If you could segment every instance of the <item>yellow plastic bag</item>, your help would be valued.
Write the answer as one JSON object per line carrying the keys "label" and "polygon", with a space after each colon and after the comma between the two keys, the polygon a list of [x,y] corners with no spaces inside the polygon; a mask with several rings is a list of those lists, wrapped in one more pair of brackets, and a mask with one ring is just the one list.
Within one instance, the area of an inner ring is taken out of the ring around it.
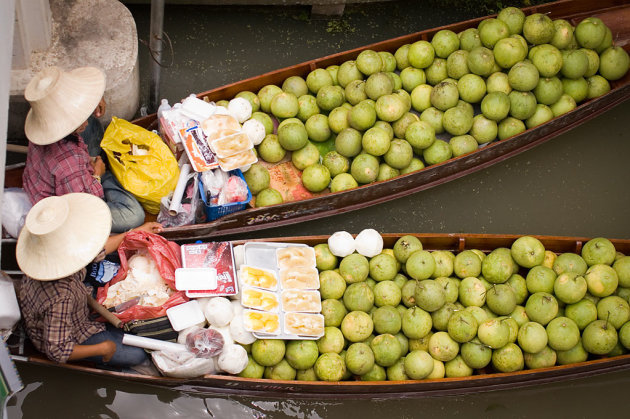
{"label": "yellow plastic bag", "polygon": [[148,213],[157,214],[160,208],[160,199],[174,190],[179,176],[179,168],[175,157],[168,147],[159,136],[152,132],[119,118],[113,117],[105,133],[100,147],[106,152],[112,172],[124,188],[135,196]]}

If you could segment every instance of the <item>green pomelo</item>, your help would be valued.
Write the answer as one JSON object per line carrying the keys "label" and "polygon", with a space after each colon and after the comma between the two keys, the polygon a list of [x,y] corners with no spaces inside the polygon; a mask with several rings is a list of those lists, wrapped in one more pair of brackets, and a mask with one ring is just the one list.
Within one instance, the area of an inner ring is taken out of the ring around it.
{"label": "green pomelo", "polygon": [[283,199],[281,193],[275,189],[271,188],[266,188],[259,192],[256,196],[256,207],[262,207],[280,204],[283,203]]}
{"label": "green pomelo", "polygon": [[364,151],[374,156],[380,156],[384,154],[389,150],[391,141],[387,132],[380,128],[372,127],[365,132],[362,137],[362,146]]}
{"label": "green pomelo", "polygon": [[528,42],[535,45],[546,44],[552,41],[555,33],[555,28],[552,20],[547,15],[536,13],[526,17],[523,26],[523,35]]}
{"label": "green pomelo", "polygon": [[476,139],[471,135],[461,135],[450,138],[449,143],[453,152],[453,157],[458,157],[462,155],[467,154],[474,151],[478,148],[478,143]]}
{"label": "green pomelo", "polygon": [[498,136],[500,140],[503,140],[519,134],[526,130],[525,124],[520,120],[512,117],[508,117],[500,122],[498,125]]}
{"label": "green pomelo", "polygon": [[595,320],[588,325],[584,330],[582,334],[582,345],[587,352],[598,355],[604,355],[609,353],[614,348],[618,341],[618,335],[613,325],[605,320]]}
{"label": "green pomelo", "polygon": [[429,67],[432,63],[435,56],[435,52],[433,47],[428,41],[421,40],[414,43],[410,45],[408,50],[407,57],[409,64],[414,67],[421,69]]}
{"label": "green pomelo", "polygon": [[465,306],[475,306],[480,307],[484,305],[486,300],[486,289],[481,281],[476,277],[470,277],[462,278],[459,289],[460,302]]}
{"label": "green pomelo", "polygon": [[556,299],[553,295],[543,292],[538,292],[531,295],[528,299],[525,306],[527,315],[530,319],[543,325],[547,325],[551,320],[557,316],[558,312],[558,303]]}
{"label": "green pomelo", "polygon": [[470,51],[466,61],[468,68],[471,72],[480,76],[486,77],[493,73],[493,71],[495,64],[494,54],[491,50],[485,47],[479,46]]}
{"label": "green pomelo", "polygon": [[339,265],[339,273],[346,283],[351,284],[361,282],[367,279],[369,272],[369,263],[366,257],[357,253],[352,253],[342,259]]}
{"label": "green pomelo", "polygon": [[393,83],[389,76],[386,73],[380,72],[370,75],[365,83],[365,92],[370,99],[375,100],[384,95],[392,94],[394,88]]}
{"label": "green pomelo", "polygon": [[308,87],[305,80],[299,76],[290,76],[283,82],[282,86],[282,90],[286,92],[292,93],[294,95],[298,98],[303,95],[308,94]]}
{"label": "green pomelo", "polygon": [[571,79],[575,79],[580,78],[585,75],[588,70],[589,61],[587,55],[581,50],[565,50],[562,55],[563,57],[561,72],[564,77]]}
{"label": "green pomelo", "polygon": [[283,340],[275,339],[259,339],[254,341],[251,348],[252,352],[251,354],[255,362],[263,367],[272,366],[278,364],[284,357],[286,349],[285,343]]}
{"label": "green pomelo", "polygon": [[372,317],[374,325],[374,330],[379,334],[389,334],[396,335],[401,329],[401,317],[397,309],[393,306],[385,305],[386,306],[379,307],[374,310]]}
{"label": "green pomelo", "polygon": [[339,86],[335,86],[332,85],[328,86],[324,86],[317,91],[316,102],[320,109],[326,112],[328,112],[340,106],[344,103],[345,99],[344,90]]}
{"label": "green pomelo", "polygon": [[411,44],[404,44],[395,51],[394,56],[396,61],[396,65],[397,69],[401,71],[406,68],[410,66],[408,59],[408,51]]}
{"label": "green pomelo", "polygon": [[510,93],[512,89],[509,83],[507,74],[502,72],[493,72],[486,80],[486,87],[487,93],[497,92],[501,92],[506,94],[506,95]]}
{"label": "green pomelo", "polygon": [[566,365],[586,361],[588,358],[588,354],[584,348],[580,339],[576,346],[567,351],[557,351],[557,361],[559,365]]}
{"label": "green pomelo", "polygon": [[[564,92],[563,87],[563,83],[556,77],[545,78],[541,77],[537,85],[534,89],[533,92],[537,101],[541,104],[547,105],[551,105],[558,101]],[[528,117],[529,119],[533,114]]]}
{"label": "green pomelo", "polygon": [[487,291],[486,298],[486,303],[493,312],[499,315],[508,315],[516,308],[516,296],[512,288],[506,284],[495,284]]}
{"label": "green pomelo", "polygon": [[513,66],[508,73],[508,80],[510,85],[514,90],[525,91],[529,91],[534,89],[538,83],[539,77],[539,73],[536,67],[531,62],[525,61],[521,61]]}
{"label": "green pomelo", "polygon": [[498,126],[495,120],[490,119],[486,118],[483,114],[479,114],[474,117],[472,126],[470,130],[470,134],[471,134],[478,144],[482,144],[487,143],[493,141],[497,137],[498,131]]}
{"label": "green pomelo", "polygon": [[439,310],[446,302],[446,298],[444,290],[440,285],[433,280],[422,280],[417,283],[414,296],[416,305],[420,308],[428,312],[433,312]]}
{"label": "green pomelo", "polygon": [[348,159],[336,151],[329,151],[324,157],[322,163],[329,170],[331,177],[334,177],[341,173],[347,173],[350,167],[350,163]]}
{"label": "green pomelo", "polygon": [[262,378],[268,379],[279,380],[295,380],[297,371],[288,363],[286,359],[282,359],[278,364],[271,366],[266,367]]}
{"label": "green pomelo", "polygon": [[465,134],[471,129],[473,122],[473,117],[463,109],[459,107],[454,107],[445,111],[443,118],[443,124],[446,131],[450,134],[456,136]]}
{"label": "green pomelo", "polygon": [[597,48],[602,42],[606,34],[606,27],[600,19],[586,18],[581,21],[576,27],[574,33],[578,43],[581,47],[593,49]]}
{"label": "green pomelo", "polygon": [[461,347],[460,354],[465,363],[472,368],[477,369],[481,369],[487,366],[491,362],[492,350],[480,342],[478,338],[476,338],[471,341],[464,343]]}
{"label": "green pomelo", "polygon": [[527,50],[517,38],[511,37],[506,37],[498,41],[493,48],[493,53],[497,64],[504,69],[508,69],[518,62],[526,58],[527,54]]}
{"label": "green pomelo", "polygon": [[383,71],[390,72],[394,72],[396,69],[397,64],[395,56],[391,53],[387,51],[379,51],[378,53],[382,60],[383,64]]}
{"label": "green pomelo", "polygon": [[330,74],[333,81],[333,85],[339,85],[337,76],[339,68],[339,66],[337,65],[331,65],[327,67],[326,68],[326,69],[329,73]]}
{"label": "green pomelo", "polygon": [[351,164],[350,172],[354,179],[359,183],[366,184],[375,181],[378,175],[379,167],[379,161],[375,156],[364,153],[355,157]]}
{"label": "green pomelo", "polygon": [[275,85],[266,85],[259,90],[257,95],[260,101],[260,108],[263,112],[270,113],[270,108],[271,102],[274,96],[278,94],[282,93],[282,89]]}
{"label": "green pomelo", "polygon": [[575,79],[566,79],[566,78],[562,80],[562,86],[565,93],[572,97],[575,101],[577,103],[581,102],[587,98],[589,89],[588,82],[582,77]]}
{"label": "green pomelo", "polygon": [[544,349],[547,345],[548,337],[546,329],[540,324],[536,322],[527,322],[518,330],[518,344],[526,353],[536,353]]}
{"label": "green pomelo", "polygon": [[602,320],[606,320],[612,324],[617,329],[621,328],[621,326],[630,320],[630,307],[627,301],[620,297],[612,295],[601,299],[597,304],[598,319]]}
{"label": "green pomelo", "polygon": [[507,7],[500,10],[497,16],[497,19],[503,21],[508,27],[511,34],[517,34],[521,33],[524,23],[525,19],[525,15],[523,11],[516,7]]}
{"label": "green pomelo", "polygon": [[309,91],[316,95],[322,87],[327,86],[332,86],[333,82],[332,78],[329,72],[322,68],[319,68],[312,71],[307,75],[306,81]]}
{"label": "green pomelo", "polygon": [[[371,258],[369,262],[369,276],[378,282],[383,281],[390,281],[395,277],[398,271],[397,266],[397,262],[394,256],[387,253],[381,253]],[[398,304],[397,301],[393,306]]]}
{"label": "green pomelo", "polygon": [[346,372],[345,362],[339,354],[335,353],[323,353],[317,360],[314,367],[315,372],[318,378],[323,381],[340,381]]}
{"label": "green pomelo", "polygon": [[460,39],[460,46],[462,50],[470,51],[475,48],[482,45],[478,30],[477,28],[469,28],[457,34]]}
{"label": "green pomelo", "polygon": [[284,125],[278,129],[278,140],[280,144],[285,150],[292,151],[298,150],[304,147],[308,144],[308,136],[305,126],[299,123],[289,123]]}
{"label": "green pomelo", "polygon": [[235,95],[235,97],[241,97],[247,100],[251,104],[252,108],[252,113],[255,113],[259,111],[260,107],[260,100],[256,94],[250,91],[242,91]]}
{"label": "green pomelo", "polygon": [[440,163],[446,161],[452,157],[452,151],[448,143],[442,140],[436,139],[430,146],[423,150],[422,155],[425,161],[428,165],[432,165]]}
{"label": "green pomelo", "polygon": [[470,342],[477,334],[478,325],[476,319],[472,313],[468,311],[462,310],[454,313],[450,318],[447,326],[449,335],[456,341],[460,343]]}
{"label": "green pomelo", "polygon": [[569,45],[573,36],[574,29],[572,25],[567,21],[563,19],[557,19],[553,21],[555,30],[554,35],[550,43],[557,48],[561,50],[566,49]]}
{"label": "green pomelo", "polygon": [[574,253],[566,252],[559,255],[555,260],[553,264],[553,269],[558,275],[564,272],[575,272],[583,276],[586,273],[588,266],[584,259],[580,256]]}
{"label": "green pomelo", "polygon": [[304,122],[308,120],[312,116],[318,114],[320,110],[317,104],[317,101],[315,97],[309,94],[303,95],[298,98],[298,110],[297,117],[300,121]]}
{"label": "green pomelo", "polygon": [[306,189],[312,192],[320,192],[327,188],[330,182],[331,178],[330,172],[324,165],[318,164],[312,164],[304,169],[302,176],[302,182]]}
{"label": "green pomelo", "polygon": [[357,56],[356,61],[356,66],[364,75],[369,76],[375,73],[383,71],[383,61],[380,55],[376,51],[370,50],[364,50]]}
{"label": "green pomelo", "polygon": [[586,272],[585,277],[588,287],[588,292],[594,296],[599,297],[605,297],[610,295],[614,292],[618,285],[618,279],[616,271],[610,266],[602,264],[595,265],[592,265]]}
{"label": "green pomelo", "polygon": [[486,85],[484,81],[480,76],[473,74],[467,74],[462,76],[457,85],[458,92],[461,99],[469,103],[479,103],[486,94]]}
{"label": "green pomelo", "polygon": [[351,342],[358,342],[363,341],[369,337],[373,330],[373,321],[368,313],[361,311],[352,311],[345,316],[341,324],[341,331],[346,339]]}
{"label": "green pomelo", "polygon": [[412,147],[414,151],[419,152],[431,146],[436,141],[435,131],[433,127],[429,122],[423,121],[416,121],[409,125],[405,133],[405,139]]}
{"label": "green pomelo", "polygon": [[[516,304],[522,304],[526,299],[529,295],[529,292],[528,292],[525,278],[518,274],[512,274],[506,283],[511,287],[515,294],[516,298]],[[516,306],[515,310],[519,308]]]}
{"label": "green pomelo", "polygon": [[536,53],[532,56],[531,60],[533,64],[539,72],[541,77],[554,77],[563,67],[563,55],[554,45],[545,44],[536,47],[537,49]]}
{"label": "green pomelo", "polygon": [[546,105],[540,103],[536,105],[536,109],[534,113],[531,117],[526,120],[526,125],[528,129],[537,126],[546,122],[554,118],[552,110]]}
{"label": "green pomelo", "polygon": [[576,323],[571,319],[567,317],[557,317],[550,321],[546,328],[548,339],[548,344],[552,349],[566,351],[574,347],[578,342],[580,338],[580,332]]}
{"label": "green pomelo", "polygon": [[478,29],[480,38],[483,45],[488,48],[492,48],[496,45],[499,40],[506,38],[510,35],[510,30],[506,23],[501,20],[497,19],[490,18],[483,21],[483,25],[479,25]]}
{"label": "green pomelo", "polygon": [[406,263],[410,256],[414,253],[419,250],[423,250],[422,243],[417,237],[409,235],[404,235],[398,239],[394,245],[393,249],[395,258],[402,263]]}
{"label": "green pomelo", "polygon": [[342,156],[348,158],[356,156],[361,152],[362,146],[362,136],[361,132],[353,128],[346,128],[340,132],[337,136],[335,140],[335,148],[338,153]]}
{"label": "green pomelo", "polygon": [[396,177],[400,175],[400,171],[399,170],[392,167],[386,163],[381,163],[379,166],[379,171],[376,180],[377,182],[382,181],[388,180]]}
{"label": "green pomelo", "polygon": [[599,264],[610,265],[615,261],[616,251],[614,246],[611,241],[605,238],[600,237],[598,238],[594,238],[590,240],[583,246],[581,254],[582,257],[588,266]]}
{"label": "green pomelo", "polygon": [[411,379],[420,380],[428,377],[432,372],[434,368],[434,361],[431,355],[427,352],[423,350],[413,350],[405,357],[404,364],[405,374]]}
{"label": "green pomelo", "polygon": [[423,161],[416,157],[413,157],[411,163],[405,168],[400,170],[402,176],[403,175],[417,171],[422,169],[425,167]]}
{"label": "green pomelo", "polygon": [[545,254],[545,249],[542,243],[534,237],[530,236],[523,236],[515,240],[510,249],[512,257],[516,263],[525,268],[530,268],[542,264]]}
{"label": "green pomelo", "polygon": [[266,167],[258,163],[254,163],[247,172],[244,173],[244,177],[250,192],[254,195],[258,194],[261,191],[269,187],[270,178],[269,173]]}
{"label": "green pomelo", "polygon": [[441,331],[433,334],[429,340],[429,353],[433,358],[443,362],[447,362],[455,358],[459,351],[459,344],[450,337],[447,332]]}
{"label": "green pomelo", "polygon": [[608,81],[603,77],[598,75],[591,76],[587,79],[588,87],[588,91],[587,98],[590,99],[598,97],[610,91],[610,85]]}
{"label": "green pomelo", "polygon": [[443,112],[434,107],[430,107],[423,111],[420,116],[420,120],[427,122],[433,127],[435,134],[440,134],[444,132],[443,121],[442,123],[443,117]]}
{"label": "green pomelo", "polygon": [[525,364],[529,369],[544,368],[552,367],[556,364],[557,356],[556,351],[547,346],[537,353],[524,353],[524,358]]}
{"label": "green pomelo", "polygon": [[616,272],[618,277],[619,288],[620,287],[630,288],[630,256],[622,256],[615,260],[612,266]]}
{"label": "green pomelo", "polygon": [[486,94],[481,103],[481,110],[484,117],[494,121],[501,121],[508,115],[510,108],[510,100],[507,94],[500,92],[494,92]]}
{"label": "green pomelo", "polygon": [[587,283],[584,277],[574,272],[564,272],[556,278],[553,290],[556,297],[565,304],[573,304],[578,302],[583,299],[587,291]]}
{"label": "green pomelo", "polygon": [[375,107],[366,101],[363,101],[358,104],[352,107],[348,115],[348,121],[351,127],[357,130],[363,131],[368,129],[373,126],[376,121],[376,112]]}
{"label": "green pomelo", "polygon": [[514,272],[515,267],[515,263],[512,257],[510,250],[506,248],[497,248],[485,257],[482,262],[482,275],[488,282],[497,284],[506,282]]}
{"label": "green pomelo", "polygon": [[379,97],[376,101],[375,109],[377,117],[382,121],[393,122],[401,118],[406,111],[406,107],[401,97],[396,94],[387,94]]}
{"label": "green pomelo", "polygon": [[481,260],[475,253],[470,250],[466,250],[456,255],[454,262],[454,273],[460,278],[473,277],[477,277],[481,272]]}
{"label": "green pomelo", "polygon": [[348,286],[344,294],[343,299],[344,304],[349,311],[360,311],[369,312],[372,308],[374,304],[374,294],[367,282],[363,281],[364,282],[353,283]]}
{"label": "green pomelo", "polygon": [[274,134],[268,134],[257,148],[259,156],[264,160],[268,162],[273,163],[277,162],[281,160],[285,157],[286,153],[285,149],[283,148],[278,139],[278,136]]}
{"label": "green pomelo", "polygon": [[418,339],[423,338],[429,334],[433,325],[431,315],[424,310],[418,307],[410,307],[401,317],[401,325],[402,331],[407,338],[412,339]]}
{"label": "green pomelo", "polygon": [[353,105],[357,104],[363,100],[367,99],[367,95],[365,91],[365,80],[354,80],[345,86],[345,97],[348,102]]}
{"label": "green pomelo", "polygon": [[346,368],[353,374],[358,375],[363,375],[369,372],[374,367],[374,355],[369,345],[361,342],[357,342],[349,346],[345,358]]}
{"label": "green pomelo", "polygon": [[433,106],[438,109],[443,111],[453,107],[457,105],[459,98],[458,86],[448,82],[441,82],[434,87],[431,92],[430,99]]}
{"label": "green pomelo", "polygon": [[319,162],[320,155],[318,149],[310,141],[304,147],[300,149],[293,152],[291,158],[293,165],[299,170],[305,170],[306,168]]}
{"label": "green pomelo", "polygon": [[339,328],[335,327],[324,327],[324,335],[316,341],[318,347],[319,353],[339,353],[343,350],[344,344],[344,336]]}
{"label": "green pomelo", "polygon": [[402,293],[401,288],[394,281],[390,280],[386,280],[384,281],[378,282],[375,286],[373,291],[375,296],[375,305],[379,307],[384,306],[389,306],[396,307],[400,304],[402,297]]}
{"label": "green pomelo", "polygon": [[256,362],[251,354],[248,354],[248,363],[244,370],[238,374],[239,377],[260,379],[263,378],[265,367],[261,365]]}
{"label": "green pomelo", "polygon": [[496,318],[492,318],[480,323],[478,329],[478,339],[484,344],[493,349],[498,349],[508,344],[510,336],[510,329],[507,323],[500,319]]}
{"label": "green pomelo", "polygon": [[310,368],[315,364],[319,355],[316,342],[311,340],[294,340],[296,341],[291,341],[286,344],[286,349],[285,358],[290,366],[298,370],[302,370]]}
{"label": "green pomelo", "polygon": [[384,158],[385,162],[390,166],[396,169],[403,169],[406,167],[408,167],[411,162],[413,157],[413,152],[412,147],[407,141],[400,139],[394,139],[390,144],[389,150],[385,153]]}
{"label": "green pomelo", "polygon": [[337,271],[329,270],[325,270],[319,273],[320,285],[320,293],[322,299],[338,299],[342,298],[344,293],[346,289],[346,282],[343,278]]}
{"label": "green pomelo", "polygon": [[391,334],[382,334],[375,337],[370,343],[370,347],[374,355],[375,363],[381,366],[386,367],[394,365],[402,355],[400,343],[396,337]]}
{"label": "green pomelo", "polygon": [[431,43],[434,49],[437,56],[442,58],[446,58],[452,53],[458,49],[460,42],[458,36],[453,31],[447,30],[440,30],[432,37]]}
{"label": "green pomelo", "polygon": [[449,378],[454,377],[465,377],[472,376],[474,371],[470,366],[468,366],[460,355],[459,355],[450,361],[449,361],[444,364],[445,368],[445,377]]}
{"label": "green pomelo", "polygon": [[354,80],[363,80],[363,74],[359,70],[356,65],[356,61],[352,60],[348,60],[341,64],[337,73],[337,78],[339,85],[344,89],[348,84]]}

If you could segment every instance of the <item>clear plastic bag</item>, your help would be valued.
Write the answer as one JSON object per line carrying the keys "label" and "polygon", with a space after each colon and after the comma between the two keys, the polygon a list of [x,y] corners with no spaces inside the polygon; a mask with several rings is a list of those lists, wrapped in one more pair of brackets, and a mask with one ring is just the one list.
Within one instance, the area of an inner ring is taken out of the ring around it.
{"label": "clear plastic bag", "polygon": [[2,225],[5,229],[13,238],[17,238],[24,224],[26,216],[31,208],[32,206],[24,189],[20,188],[5,188],[4,190],[2,204]]}
{"label": "clear plastic bag", "polygon": [[209,374],[213,374],[217,372],[214,359],[208,358],[199,358],[187,351],[178,352],[158,351],[153,351],[151,354],[154,364],[163,375],[171,377],[182,378],[189,378],[201,376]]}
{"label": "clear plastic bag", "polygon": [[199,192],[198,181],[198,177],[196,172],[192,172],[188,177],[183,197],[182,197],[180,209],[175,216],[169,213],[169,208],[171,204],[171,194],[161,199],[160,211],[157,218],[157,222],[161,223],[165,227],[173,227],[194,224],[205,221],[205,216]]}
{"label": "clear plastic bag", "polygon": [[231,175],[219,194],[218,205],[222,205],[230,203],[239,202],[245,201],[248,196],[248,188],[246,183],[243,179],[238,176]]}

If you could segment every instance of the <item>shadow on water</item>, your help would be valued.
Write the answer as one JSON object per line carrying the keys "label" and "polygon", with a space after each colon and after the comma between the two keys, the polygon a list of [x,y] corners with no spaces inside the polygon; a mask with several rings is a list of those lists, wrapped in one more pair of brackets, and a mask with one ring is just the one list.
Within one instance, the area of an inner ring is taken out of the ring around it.
{"label": "shadow on water", "polygon": [[18,370],[27,386],[8,406],[9,418],[143,418],[209,417],[214,418],[296,418],[300,419],[341,418],[413,418],[423,416],[482,418],[553,417],[594,417],[606,412],[606,416],[621,415],[625,412],[625,400],[630,380],[630,372],[621,372],[560,383],[466,395],[385,400],[348,400],[316,401],[293,400],[282,397],[275,399],[191,394],[144,385],[94,377],[80,373],[56,374],[50,367],[36,367],[21,365]]}

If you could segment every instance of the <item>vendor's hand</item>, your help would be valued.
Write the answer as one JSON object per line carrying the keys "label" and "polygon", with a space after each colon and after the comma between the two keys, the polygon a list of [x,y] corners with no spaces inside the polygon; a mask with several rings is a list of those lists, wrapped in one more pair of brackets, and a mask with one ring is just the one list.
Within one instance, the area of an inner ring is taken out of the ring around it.
{"label": "vendor's hand", "polygon": [[96,156],[91,162],[92,166],[94,170],[94,174],[98,176],[102,176],[105,173],[106,169],[105,165],[103,161],[100,156]]}
{"label": "vendor's hand", "polygon": [[110,340],[107,340],[101,343],[100,342],[101,348],[101,352],[102,358],[104,362],[109,362],[114,355],[116,351],[116,345],[114,341]]}
{"label": "vendor's hand", "polygon": [[133,231],[142,231],[150,233],[158,234],[162,231],[163,227],[160,223],[154,222],[148,222],[132,230]]}
{"label": "vendor's hand", "polygon": [[93,113],[93,115],[97,118],[99,118],[105,114],[106,108],[106,103],[104,98],[101,98],[101,99],[99,103]]}

